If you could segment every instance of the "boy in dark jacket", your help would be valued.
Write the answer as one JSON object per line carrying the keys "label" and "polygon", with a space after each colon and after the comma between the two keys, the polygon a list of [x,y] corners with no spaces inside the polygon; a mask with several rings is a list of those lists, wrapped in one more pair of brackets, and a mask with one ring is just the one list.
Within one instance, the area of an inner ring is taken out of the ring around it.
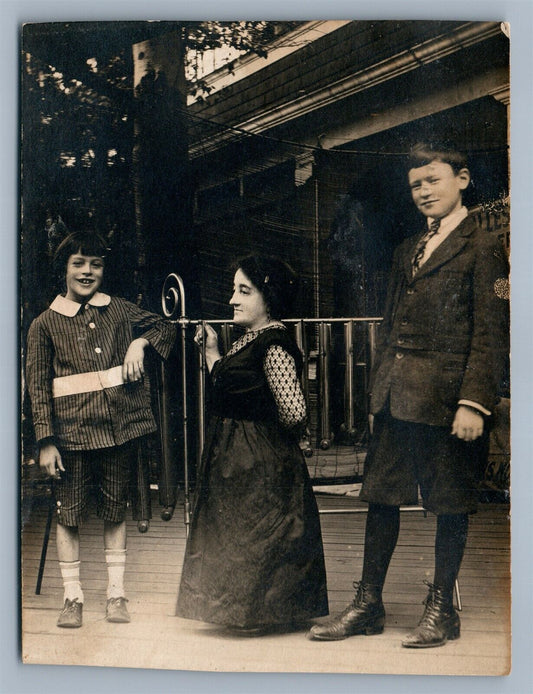
{"label": "boy in dark jacket", "polygon": [[367,456],[360,498],[368,502],[363,572],[354,601],[338,616],[311,629],[310,639],[336,640],[359,634],[379,633],[384,629],[385,613],[381,595],[388,568],[399,535],[399,506],[418,504],[419,489],[425,508],[437,515],[434,580],[429,586],[425,611],[416,629],[403,640],[403,647],[420,648],[439,646],[460,636],[460,619],[453,605],[453,591],[467,539],[468,515],[476,511],[478,485],[484,470],[488,448],[488,427],[508,354],[508,262],[499,238],[479,228],[462,203],[462,196],[471,179],[464,155],[443,146],[422,144],[412,150],[408,165],[408,180],[415,205],[427,219],[423,233],[405,240],[395,252],[383,320],[372,374],[370,404],[372,437]]}

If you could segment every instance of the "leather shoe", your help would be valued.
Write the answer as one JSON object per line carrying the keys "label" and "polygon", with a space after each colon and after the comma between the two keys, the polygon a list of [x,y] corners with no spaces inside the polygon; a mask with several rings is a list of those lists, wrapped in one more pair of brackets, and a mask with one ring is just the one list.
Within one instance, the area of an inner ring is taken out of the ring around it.
{"label": "leather shoe", "polygon": [[385,619],[385,611],[381,595],[382,587],[361,582],[353,584],[357,589],[354,600],[341,614],[321,624],[317,624],[312,627],[308,635],[309,640],[335,641],[344,639],[357,634],[371,635],[383,633]]}
{"label": "leather shoe", "polygon": [[131,618],[126,605],[127,601],[126,597],[120,597],[116,598],[111,598],[107,600],[106,611],[106,619],[108,622],[119,623],[130,623]]}
{"label": "leather shoe", "polygon": [[83,603],[78,602],[77,598],[73,600],[66,599],[63,608],[60,613],[57,623],[57,626],[63,628],[78,628],[82,626],[82,613]]}
{"label": "leather shoe", "polygon": [[424,602],[425,606],[424,613],[417,627],[402,642],[402,646],[408,648],[428,648],[441,646],[445,644],[447,640],[454,640],[460,638],[460,619],[453,605],[453,591],[447,591],[442,588],[428,583],[429,589],[428,595]]}

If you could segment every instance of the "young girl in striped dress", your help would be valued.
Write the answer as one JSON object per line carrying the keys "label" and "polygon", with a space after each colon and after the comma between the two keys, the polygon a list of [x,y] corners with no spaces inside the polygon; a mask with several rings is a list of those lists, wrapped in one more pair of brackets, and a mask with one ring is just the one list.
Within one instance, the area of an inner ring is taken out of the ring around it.
{"label": "young girl in striped dress", "polygon": [[126,528],[125,517],[130,485],[131,471],[136,469],[139,442],[142,437],[155,431],[156,425],[150,406],[150,391],[144,372],[145,355],[149,349],[164,359],[168,357],[175,337],[175,328],[159,316],[148,312],[125,300],[99,291],[104,275],[106,244],[96,233],[80,232],[71,234],[58,247],[54,262],[65,278],[66,292],[57,296],[48,309],[36,318],[30,326],[27,343],[26,374],[41,468],[54,479],[54,492],[57,515],[57,551],[64,587],[63,606],[57,623],[59,627],[81,627],[84,597],[80,581],[79,525],[86,514],[89,497],[96,490],[97,514],[104,522],[104,547],[109,579],[107,591],[106,619],[111,622],[130,622],[123,581],[126,558]]}

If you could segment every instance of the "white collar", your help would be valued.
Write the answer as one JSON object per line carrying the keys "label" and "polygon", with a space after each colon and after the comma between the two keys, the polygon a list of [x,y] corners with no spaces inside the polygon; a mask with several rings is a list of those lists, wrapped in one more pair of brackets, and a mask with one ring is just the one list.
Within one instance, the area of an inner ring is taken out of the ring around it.
{"label": "white collar", "polygon": [[[67,317],[75,317],[83,304],[78,303],[67,298],[59,294],[53,301],[50,306],[50,309],[58,313]],[[111,297],[104,293],[96,292],[87,303],[92,306],[99,307],[107,306],[111,301]]]}
{"label": "white collar", "polygon": [[[444,217],[440,221],[439,234],[450,232],[458,226],[468,215],[467,207],[463,206],[457,210]],[[434,220],[435,218],[429,217],[427,218],[428,228]]]}

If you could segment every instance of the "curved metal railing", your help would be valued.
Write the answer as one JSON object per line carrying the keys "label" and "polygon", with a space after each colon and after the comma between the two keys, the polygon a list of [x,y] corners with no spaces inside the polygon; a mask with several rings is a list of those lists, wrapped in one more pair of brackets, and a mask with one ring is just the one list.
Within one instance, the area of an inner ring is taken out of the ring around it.
{"label": "curved metal railing", "polygon": [[[344,363],[343,406],[343,421],[339,428],[350,436],[355,433],[355,369],[361,370],[363,375],[361,391],[366,393],[366,378],[372,363],[376,340],[376,333],[381,317],[331,317],[327,318],[290,318],[282,320],[284,324],[293,326],[294,336],[303,356],[302,388],[309,403],[310,381],[315,380],[317,409],[316,444],[325,451],[331,446],[333,439],[330,402],[331,395],[332,329],[342,327],[343,348],[340,358]],[[233,322],[228,319],[205,320],[189,318],[186,314],[185,288],[180,275],[172,273],[167,276],[163,285],[161,298],[163,315],[180,327],[181,359],[183,455],[184,475],[184,521],[188,532],[190,520],[189,480],[188,391],[187,387],[188,377],[187,330],[192,326],[209,324],[220,326],[222,350],[227,352],[232,342]],[[204,346],[198,354],[197,376],[197,398],[196,411],[198,426],[198,455],[202,451],[205,438],[205,404],[206,364]],[[163,455],[169,456],[168,420],[162,422]],[[307,442],[302,448],[305,455],[313,455],[312,442]],[[359,351],[356,351],[355,326],[359,328]]]}

